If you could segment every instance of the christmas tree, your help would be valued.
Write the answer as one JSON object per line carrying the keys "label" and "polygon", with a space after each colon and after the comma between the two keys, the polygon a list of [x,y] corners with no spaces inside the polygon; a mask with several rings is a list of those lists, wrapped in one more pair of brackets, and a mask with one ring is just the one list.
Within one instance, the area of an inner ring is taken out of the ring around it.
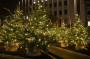
{"label": "christmas tree", "polygon": [[[3,26],[1,27],[1,32],[0,33],[1,33],[1,37],[0,37],[3,43],[4,42],[6,44],[6,47],[8,50],[9,46],[11,46],[12,44],[17,43],[17,41],[20,41],[19,39],[22,39],[22,38],[24,35],[23,35],[23,32],[24,30],[23,30],[24,28],[23,28],[23,22],[25,22],[23,21],[22,14],[19,8],[17,8],[17,10],[15,11],[15,14],[12,14],[8,16],[7,18],[5,19]],[[23,36],[22,36],[23,35]]]}
{"label": "christmas tree", "polygon": [[33,34],[37,36],[36,40],[39,40],[36,42],[39,47],[43,48],[47,48],[50,42],[51,43],[52,43],[56,41],[54,36],[51,36],[53,35],[49,33],[51,33],[50,30],[52,28],[52,24],[50,18],[49,19],[48,14],[44,4],[41,0],[37,0],[39,1],[35,3],[37,4],[34,5],[34,9],[31,15],[30,16],[29,23],[30,29],[33,29],[31,30],[35,33]]}
{"label": "christmas tree", "polygon": [[32,15],[28,15],[28,19],[24,19],[23,17],[24,17],[21,10],[19,9],[21,8],[17,8],[15,12],[15,14],[10,14],[12,15],[8,16],[4,22],[5,22],[1,29],[0,35],[1,34],[0,38],[1,38],[3,42],[7,42],[7,47],[9,47],[12,43],[15,44],[13,43],[18,43],[18,45],[19,45],[23,48],[29,50],[29,48],[32,48],[33,51],[33,48],[37,48],[44,49],[44,50],[48,49],[48,45],[52,43],[56,42],[56,40],[54,36],[50,34],[50,30],[49,30],[52,26],[52,24],[50,20],[47,15],[47,12],[42,1],[41,3],[41,0],[37,0],[39,1],[35,4],[34,5],[34,9],[32,13],[30,14]]}
{"label": "christmas tree", "polygon": [[[61,27],[54,27],[56,28],[55,31],[56,34],[55,34],[57,38],[58,42],[59,42],[61,47],[67,47],[69,44],[70,38],[69,40],[70,36],[69,33],[70,35],[70,28],[69,28],[64,25],[66,25],[63,21],[61,24]],[[54,30],[53,29],[53,31],[54,31]]]}
{"label": "christmas tree", "polygon": [[75,44],[76,49],[78,49],[85,48],[87,44],[87,28],[86,28],[82,25],[79,17],[77,15],[76,17],[76,21],[73,25],[72,29],[71,30],[71,37],[72,41],[70,41],[74,43],[72,44]]}

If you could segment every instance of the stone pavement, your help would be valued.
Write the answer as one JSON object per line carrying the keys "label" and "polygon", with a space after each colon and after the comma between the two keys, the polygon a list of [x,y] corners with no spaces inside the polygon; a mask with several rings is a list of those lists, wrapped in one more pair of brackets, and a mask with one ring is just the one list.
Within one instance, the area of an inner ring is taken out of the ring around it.
{"label": "stone pavement", "polygon": [[65,49],[53,46],[51,46],[50,48],[49,46],[49,51],[54,54],[58,56],[63,58],[64,59],[90,59],[90,56],[76,52]]}

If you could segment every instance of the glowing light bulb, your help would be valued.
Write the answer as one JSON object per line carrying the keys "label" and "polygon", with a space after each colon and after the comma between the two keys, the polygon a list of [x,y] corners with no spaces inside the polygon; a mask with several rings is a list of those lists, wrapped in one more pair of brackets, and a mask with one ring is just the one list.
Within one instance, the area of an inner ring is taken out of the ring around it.
{"label": "glowing light bulb", "polygon": [[90,26],[90,21],[88,21],[88,26]]}
{"label": "glowing light bulb", "polygon": [[46,1],[48,0],[44,0]]}
{"label": "glowing light bulb", "polygon": [[35,0],[33,3],[34,4],[36,4]]}

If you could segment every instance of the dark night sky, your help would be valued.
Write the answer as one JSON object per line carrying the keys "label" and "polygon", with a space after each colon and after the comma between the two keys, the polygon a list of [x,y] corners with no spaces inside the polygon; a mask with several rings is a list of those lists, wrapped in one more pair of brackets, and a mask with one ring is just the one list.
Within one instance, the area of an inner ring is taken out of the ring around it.
{"label": "dark night sky", "polygon": [[0,0],[0,7],[11,8],[15,7],[19,0]]}
{"label": "dark night sky", "polygon": [[0,17],[3,16],[7,16],[9,13],[5,10],[4,9],[4,8],[8,9],[12,11],[16,8],[17,5],[19,0],[0,0]]}

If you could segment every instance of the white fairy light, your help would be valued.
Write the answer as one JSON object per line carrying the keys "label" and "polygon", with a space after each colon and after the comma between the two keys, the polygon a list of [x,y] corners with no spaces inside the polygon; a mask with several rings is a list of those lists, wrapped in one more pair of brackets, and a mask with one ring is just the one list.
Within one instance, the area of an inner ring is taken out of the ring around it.
{"label": "white fairy light", "polygon": [[33,0],[33,4],[36,4],[36,0]]}
{"label": "white fairy light", "polygon": [[90,21],[88,21],[88,26],[90,26]]}
{"label": "white fairy light", "polygon": [[44,0],[46,1],[48,0]]}
{"label": "white fairy light", "polygon": [[26,15],[26,19],[29,19],[28,15],[27,17]]}
{"label": "white fairy light", "polygon": [[39,39],[39,43],[41,40],[42,39]]}
{"label": "white fairy light", "polygon": [[25,37],[26,36],[29,34],[25,33]]}
{"label": "white fairy light", "polygon": [[36,4],[35,0],[33,3]]}
{"label": "white fairy light", "polygon": [[38,2],[39,4],[39,1]]}
{"label": "white fairy light", "polygon": [[44,0],[41,1],[44,2]]}

